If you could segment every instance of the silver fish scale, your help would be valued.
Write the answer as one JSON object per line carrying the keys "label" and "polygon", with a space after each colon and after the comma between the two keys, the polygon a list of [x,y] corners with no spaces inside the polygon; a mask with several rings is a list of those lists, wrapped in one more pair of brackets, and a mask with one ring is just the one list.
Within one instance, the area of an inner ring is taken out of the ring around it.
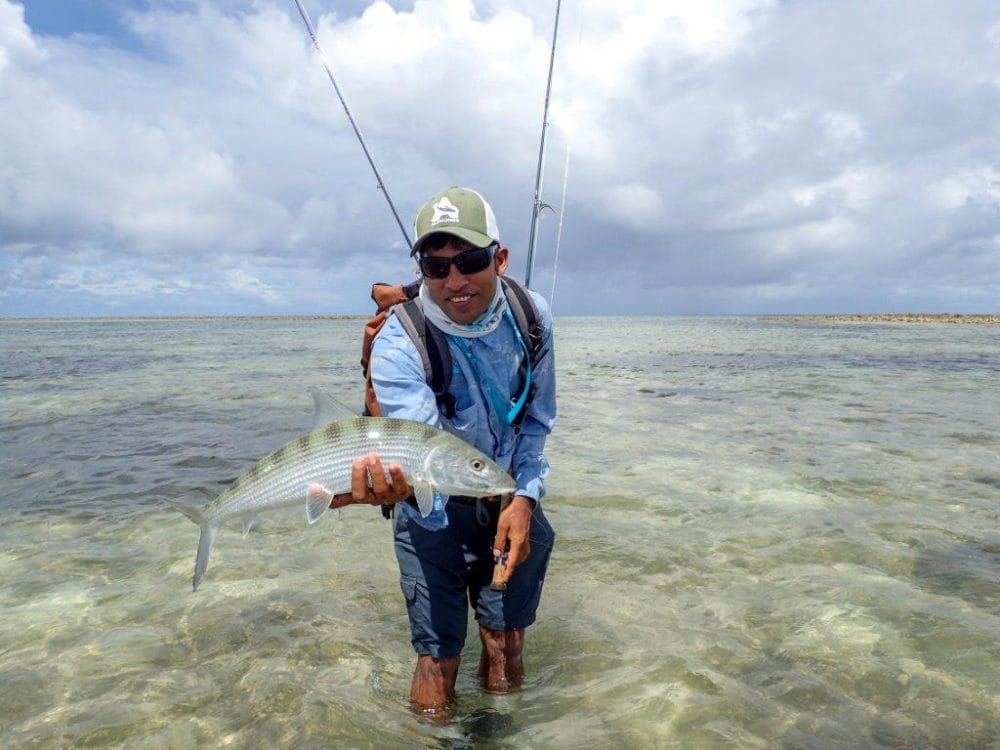
{"label": "silver fish scale", "polygon": [[236,516],[270,507],[301,503],[309,483],[321,483],[333,494],[351,491],[351,463],[357,457],[373,452],[378,453],[385,467],[394,462],[402,466],[409,481],[423,478],[424,461],[430,446],[429,441],[446,433],[430,426],[407,420],[360,417],[336,422],[293,441],[261,459],[235,481],[211,504],[210,513],[215,516]]}

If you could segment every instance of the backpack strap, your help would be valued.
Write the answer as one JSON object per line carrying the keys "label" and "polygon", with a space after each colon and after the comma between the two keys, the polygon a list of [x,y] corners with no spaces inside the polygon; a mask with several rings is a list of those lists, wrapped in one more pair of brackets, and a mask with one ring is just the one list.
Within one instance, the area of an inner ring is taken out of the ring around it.
{"label": "backpack strap", "polygon": [[380,282],[373,285],[371,296],[377,307],[377,312],[366,321],[362,343],[361,365],[365,378],[365,399],[364,416],[383,416],[377,400],[371,380],[369,366],[374,338],[383,326],[393,306],[414,298],[419,292],[420,284],[419,280],[407,285],[393,285]]}
{"label": "backpack strap", "polygon": [[429,322],[423,312],[419,298],[414,298],[393,308],[393,312],[413,342],[421,358],[426,381],[432,390],[439,407],[443,409],[446,418],[451,419],[455,414],[455,398],[450,392],[452,361],[450,350],[444,332]]}
{"label": "backpack strap", "polygon": [[[526,288],[521,283],[510,277],[501,276],[500,280],[510,309],[518,329],[527,347],[528,360],[533,368],[542,357],[543,328],[537,308]],[[512,423],[515,430],[519,430],[527,411],[529,405],[533,399],[536,391],[536,384],[533,380],[530,384],[526,400]],[[528,361],[522,361],[519,368],[519,376],[522,383],[528,376]]]}
{"label": "backpack strap", "polygon": [[542,344],[543,330],[538,310],[527,289],[519,282],[511,277],[501,276],[500,279],[510,308],[518,328],[528,347],[529,357],[535,362]]}

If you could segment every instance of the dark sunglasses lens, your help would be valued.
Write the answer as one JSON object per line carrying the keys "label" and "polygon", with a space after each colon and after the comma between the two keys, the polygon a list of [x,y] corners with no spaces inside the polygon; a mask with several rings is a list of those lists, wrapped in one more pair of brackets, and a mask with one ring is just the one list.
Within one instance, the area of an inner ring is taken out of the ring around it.
{"label": "dark sunglasses lens", "polygon": [[420,269],[424,276],[434,279],[440,279],[448,276],[452,262],[456,266],[460,273],[465,274],[477,273],[488,267],[492,257],[492,246],[484,248],[473,248],[458,254],[452,258],[430,257],[422,257],[419,262]]}
{"label": "dark sunglasses lens", "polygon": [[461,274],[470,274],[479,272],[485,269],[489,264],[491,257],[491,247],[485,248],[474,248],[466,251],[454,257],[453,261]]}
{"label": "dark sunglasses lens", "polygon": [[419,266],[423,275],[429,278],[438,279],[446,277],[448,275],[451,263],[451,259],[432,257],[420,258]]}

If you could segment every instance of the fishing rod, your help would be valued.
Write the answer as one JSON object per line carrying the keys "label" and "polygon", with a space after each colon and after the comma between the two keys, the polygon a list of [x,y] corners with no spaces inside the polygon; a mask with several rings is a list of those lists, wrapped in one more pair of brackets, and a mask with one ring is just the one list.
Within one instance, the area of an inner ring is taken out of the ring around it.
{"label": "fishing rod", "polygon": [[550,53],[550,60],[543,112],[543,118],[537,167],[532,214],[529,236],[526,273],[525,278],[525,286],[530,287],[534,261],[534,247],[538,217],[545,204],[540,199],[542,176],[543,172],[545,143],[552,81],[560,12],[561,0],[557,0],[553,34]]}
{"label": "fishing rod", "polygon": [[359,141],[370,166],[376,178],[378,189],[382,192],[403,235],[408,248],[412,249],[412,243],[408,233],[393,203],[386,187],[354,119],[317,38],[309,16],[299,0],[294,0],[296,5],[323,66],[333,86],[356,136]]}

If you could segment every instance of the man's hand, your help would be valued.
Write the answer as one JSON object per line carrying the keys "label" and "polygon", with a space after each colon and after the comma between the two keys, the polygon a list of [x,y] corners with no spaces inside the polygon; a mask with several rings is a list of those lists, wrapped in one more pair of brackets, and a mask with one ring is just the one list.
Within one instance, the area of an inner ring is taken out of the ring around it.
{"label": "man's hand", "polygon": [[381,459],[377,453],[371,453],[353,460],[352,467],[352,485],[350,493],[344,493],[333,496],[330,504],[330,508],[337,508],[352,504],[391,505],[411,497],[413,491],[406,480],[403,468],[398,464],[389,464],[389,476],[387,480]]}
{"label": "man's hand", "polygon": [[506,554],[499,579],[503,585],[508,582],[517,566],[526,560],[530,552],[529,533],[534,503],[532,499],[524,496],[515,496],[500,512],[494,544],[494,557],[498,560]]}

